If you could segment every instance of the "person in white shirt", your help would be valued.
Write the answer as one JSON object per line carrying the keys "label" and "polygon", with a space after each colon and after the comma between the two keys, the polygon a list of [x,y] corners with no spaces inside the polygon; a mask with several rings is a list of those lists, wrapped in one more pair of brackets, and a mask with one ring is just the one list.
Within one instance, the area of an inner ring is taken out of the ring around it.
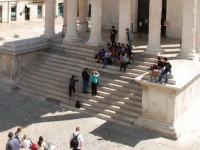
{"label": "person in white shirt", "polygon": [[25,148],[30,148],[32,143],[29,137],[28,139],[26,135],[24,135],[21,141],[20,146],[20,147]]}
{"label": "person in white shirt", "polygon": [[70,142],[72,140],[74,136],[77,136],[78,143],[79,143],[77,148],[73,148],[73,150],[81,150],[82,149],[83,141],[83,137],[81,133],[80,132],[80,127],[77,127],[75,132],[71,135]]}

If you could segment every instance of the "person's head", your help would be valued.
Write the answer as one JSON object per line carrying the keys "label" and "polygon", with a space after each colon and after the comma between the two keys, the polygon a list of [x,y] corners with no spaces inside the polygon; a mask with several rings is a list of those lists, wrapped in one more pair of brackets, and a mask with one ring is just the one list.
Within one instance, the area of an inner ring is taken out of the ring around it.
{"label": "person's head", "polygon": [[129,30],[129,28],[126,28],[127,33]]}
{"label": "person's head", "polygon": [[115,27],[116,26],[112,26],[113,30]]}
{"label": "person's head", "polygon": [[94,75],[96,71],[94,69],[91,74]]}
{"label": "person's head", "polygon": [[117,45],[120,46],[120,42],[118,42]]}
{"label": "person's head", "polygon": [[102,47],[101,52],[104,52],[104,49]]}
{"label": "person's head", "polygon": [[166,57],[164,57],[164,61],[167,62],[168,60],[168,58]]}
{"label": "person's head", "polygon": [[42,136],[39,137],[38,145],[41,147],[43,141],[44,141]]}
{"label": "person's head", "polygon": [[80,131],[80,127],[76,127],[76,131],[79,132]]}
{"label": "person's head", "polygon": [[11,139],[12,139],[14,135],[13,132],[9,132],[8,134],[8,138]]}
{"label": "person's head", "polygon": [[110,46],[112,44],[108,43],[107,42],[107,46]]}
{"label": "person's head", "polygon": [[157,60],[161,61],[161,58],[159,57],[157,57]]}
{"label": "person's head", "polygon": [[22,127],[18,127],[17,130],[18,134],[19,133],[22,131]]}
{"label": "person's head", "polygon": [[84,71],[88,71],[88,68],[84,68]]}
{"label": "person's head", "polygon": [[74,75],[72,75],[71,78],[73,79],[77,76]]}
{"label": "person's head", "polygon": [[110,49],[108,49],[107,52],[110,52]]}
{"label": "person's head", "polygon": [[124,47],[124,44],[122,44],[122,47]]}
{"label": "person's head", "polygon": [[28,137],[24,134],[23,139],[24,140]]}

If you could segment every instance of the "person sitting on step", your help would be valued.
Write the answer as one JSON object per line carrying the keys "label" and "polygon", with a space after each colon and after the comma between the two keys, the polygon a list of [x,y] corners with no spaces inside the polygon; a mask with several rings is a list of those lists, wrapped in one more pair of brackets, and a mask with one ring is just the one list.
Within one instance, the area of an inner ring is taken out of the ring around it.
{"label": "person sitting on step", "polygon": [[106,65],[111,65],[112,61],[111,62],[112,55],[112,53],[109,48],[108,50],[105,54],[105,58],[103,63],[103,67],[101,68],[105,68]]}
{"label": "person sitting on step", "polygon": [[150,67],[150,71],[152,71],[149,79],[150,83],[151,81],[155,82],[156,80],[157,75],[162,72],[163,64],[163,62],[160,57],[157,57],[157,64],[154,64],[154,65]]}
{"label": "person sitting on step", "polygon": [[97,63],[102,62],[104,61],[105,53],[106,53],[104,49],[103,48],[98,52],[99,53],[95,55],[95,59],[97,59]]}

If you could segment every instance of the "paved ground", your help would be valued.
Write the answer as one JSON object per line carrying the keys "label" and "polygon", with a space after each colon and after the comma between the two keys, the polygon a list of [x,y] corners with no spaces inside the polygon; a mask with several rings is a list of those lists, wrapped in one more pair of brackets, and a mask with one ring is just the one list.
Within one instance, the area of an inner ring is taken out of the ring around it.
{"label": "paved ground", "polygon": [[197,109],[199,113],[195,114],[191,113],[190,119],[194,121],[190,126],[193,128],[188,128],[178,141],[170,140],[160,136],[152,131],[148,131],[139,127],[131,128],[110,122],[107,122],[103,120],[73,111],[69,109],[60,106],[31,97],[0,87],[0,150],[4,150],[7,139],[7,134],[11,131],[15,132],[18,126],[23,126],[23,132],[29,136],[33,141],[37,141],[38,137],[42,135],[46,141],[50,142],[58,146],[56,150],[69,150],[69,138],[71,133],[75,128],[76,126],[80,126],[82,133],[84,137],[84,150],[94,150],[92,149],[101,150],[200,150],[200,116],[197,114],[200,114],[200,109]]}

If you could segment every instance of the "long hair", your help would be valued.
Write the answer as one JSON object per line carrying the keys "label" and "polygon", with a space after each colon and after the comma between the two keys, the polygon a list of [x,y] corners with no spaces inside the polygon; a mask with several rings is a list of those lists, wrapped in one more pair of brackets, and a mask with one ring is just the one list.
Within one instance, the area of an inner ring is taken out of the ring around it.
{"label": "long hair", "polygon": [[38,145],[41,147],[42,146],[43,138],[41,135],[39,138]]}

